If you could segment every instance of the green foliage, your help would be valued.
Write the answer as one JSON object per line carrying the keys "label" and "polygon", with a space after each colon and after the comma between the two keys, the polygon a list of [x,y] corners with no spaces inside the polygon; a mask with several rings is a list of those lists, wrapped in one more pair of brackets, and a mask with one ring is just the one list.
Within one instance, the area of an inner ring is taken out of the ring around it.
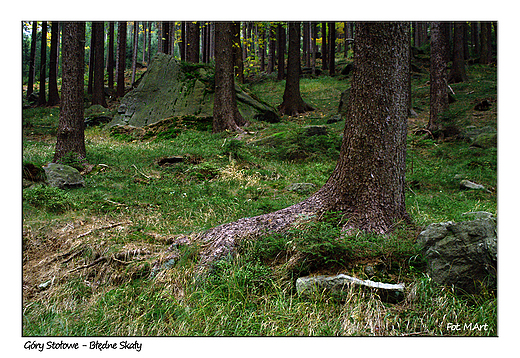
{"label": "green foliage", "polygon": [[70,194],[67,192],[58,188],[46,186],[47,185],[40,185],[33,188],[24,190],[23,193],[23,201],[32,206],[46,210],[52,213],[59,214],[75,208],[76,206]]}

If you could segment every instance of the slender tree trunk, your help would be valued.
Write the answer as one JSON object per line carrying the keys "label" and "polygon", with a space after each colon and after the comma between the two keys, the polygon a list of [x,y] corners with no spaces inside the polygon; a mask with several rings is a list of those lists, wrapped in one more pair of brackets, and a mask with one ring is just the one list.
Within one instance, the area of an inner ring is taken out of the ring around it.
{"label": "slender tree trunk", "polygon": [[216,133],[226,130],[237,131],[242,131],[239,127],[245,123],[237,107],[234,77],[233,59],[234,53],[233,49],[234,25],[230,22],[215,22],[215,89],[213,119],[213,132]]}
{"label": "slender tree trunk", "polygon": [[299,79],[300,75],[300,22],[289,22],[289,42],[286,85],[283,97],[283,101],[278,108],[281,114],[292,116],[314,110],[314,108],[303,101],[300,91]]}
{"label": "slender tree trunk", "polygon": [[344,214],[346,235],[353,234],[356,229],[377,233],[388,233],[401,221],[408,220],[405,203],[405,170],[408,99],[406,80],[409,70],[409,29],[406,23],[357,23],[354,57],[355,72],[352,81],[350,102],[339,160],[331,176],[323,187],[304,201],[275,212],[243,219],[213,228],[201,234],[197,239],[202,241],[201,268],[206,268],[213,262],[233,254],[241,239],[254,240],[263,235],[284,232],[303,220],[318,219],[326,212],[332,211]]}
{"label": "slender tree trunk", "polygon": [[118,33],[117,66],[117,97],[123,97],[125,93],[125,88],[124,75],[126,64],[126,29],[127,25],[124,21],[118,23]]}
{"label": "slender tree trunk", "polygon": [[270,74],[275,71],[274,70],[276,58],[276,28],[274,24],[270,22],[269,23],[269,43],[268,48],[269,46],[268,59],[268,64],[267,73]]}
{"label": "slender tree trunk", "polygon": [[146,54],[147,36],[147,23],[149,22],[143,22],[143,32],[142,51],[142,63],[145,64],[146,62]]}
{"label": "slender tree trunk", "polygon": [[335,44],[336,36],[335,23],[333,22],[329,22],[329,50],[330,48],[329,55],[329,75],[334,77],[335,73],[335,56],[336,48]]}
{"label": "slender tree trunk", "polygon": [[321,32],[322,38],[322,70],[328,70],[328,50],[327,41],[328,43],[326,27],[326,22],[322,22],[321,26],[322,30],[322,34]]}
{"label": "slender tree trunk", "polygon": [[114,34],[115,36],[114,27],[114,23],[112,20],[109,24],[109,31],[108,54],[108,61],[107,59],[108,64],[107,68],[108,74],[108,86],[110,90],[113,90],[114,86],[114,70],[115,66],[114,53]]}
{"label": "slender tree trunk", "polygon": [[167,22],[161,22],[161,30],[159,46],[159,52],[168,54],[169,52],[169,23]]}
{"label": "slender tree trunk", "polygon": [[86,155],[84,135],[84,111],[83,107],[84,89],[84,59],[85,37],[85,22],[65,22],[63,27],[62,64],[62,96],[60,104],[60,114],[57,133],[57,140],[53,162],[59,162],[61,158],[72,153],[79,159],[85,159]]}
{"label": "slender tree trunk", "polygon": [[317,23],[315,22],[311,22],[311,30],[310,28],[311,34],[311,61],[312,75],[316,75],[316,58],[317,46],[316,42],[317,34]]}
{"label": "slender tree trunk", "polygon": [[40,54],[41,52],[40,69],[40,73],[39,80],[40,82],[38,106],[46,106],[46,60],[47,38],[47,22],[43,20],[42,25],[42,32],[41,47]]}
{"label": "slender tree trunk", "polygon": [[104,22],[96,22],[98,21],[92,23],[93,29],[96,29],[93,32],[93,51],[94,55],[93,68],[93,87],[92,104],[96,104],[101,105],[104,107],[108,107],[105,99],[104,90]]}
{"label": "slender tree trunk", "polygon": [[27,99],[33,93],[34,89],[35,64],[36,53],[37,39],[37,20],[32,22],[31,44],[30,55],[30,59],[28,79],[27,94]]}
{"label": "slender tree trunk", "polygon": [[60,100],[58,89],[57,80],[58,48],[58,42],[60,35],[59,26],[59,22],[53,21],[51,25],[51,42],[49,62],[49,95],[47,105],[49,106],[53,106],[58,104]]}
{"label": "slender tree trunk", "polygon": [[146,61],[147,65],[150,65],[151,57],[151,38],[152,26],[153,22],[149,21],[148,23],[148,27],[147,46],[147,56]]}
{"label": "slender tree trunk", "polygon": [[444,29],[447,23],[441,22],[431,22],[431,52],[430,75],[430,114],[428,126],[428,129],[431,133],[440,130],[439,115],[448,108],[447,75],[447,42]]}
{"label": "slender tree trunk", "polygon": [[265,35],[266,31],[265,24],[262,23],[259,30],[260,42],[259,46],[260,50],[260,70],[261,72],[265,72],[265,67],[266,47],[266,37]]}
{"label": "slender tree trunk", "polygon": [[464,49],[464,27],[465,23],[461,22],[456,22],[454,29],[454,41],[453,62],[451,70],[448,77],[448,83],[456,83],[463,82],[467,81],[467,77],[465,68]]}
{"label": "slender tree trunk", "polygon": [[277,79],[282,81],[285,77],[285,63],[286,41],[286,32],[284,27],[282,23],[279,23],[277,27],[277,48],[278,62],[277,60],[278,66],[278,74]]}
{"label": "slender tree trunk", "polygon": [[133,32],[133,42],[132,69],[131,86],[134,87],[135,83],[136,70],[137,62],[138,42],[138,31],[139,33],[138,26],[139,26],[137,21],[134,21]]}
{"label": "slender tree trunk", "polygon": [[309,22],[303,22],[303,35],[302,48],[302,52],[303,60],[305,64],[305,67],[310,67],[310,51],[309,47],[310,41],[310,27]]}

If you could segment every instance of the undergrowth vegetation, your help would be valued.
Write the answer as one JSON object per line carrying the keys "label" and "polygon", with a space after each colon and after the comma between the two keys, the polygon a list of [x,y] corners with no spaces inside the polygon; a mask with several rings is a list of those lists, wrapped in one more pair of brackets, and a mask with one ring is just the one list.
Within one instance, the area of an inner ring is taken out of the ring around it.
{"label": "undergrowth vegetation", "polygon": [[[339,155],[344,122],[326,124],[336,113],[341,92],[348,87],[349,77],[302,78],[301,89],[304,100],[319,110],[297,117],[284,117],[280,123],[251,122],[243,139],[232,133],[212,134],[207,125],[190,121],[141,138],[126,134],[115,134],[102,127],[86,128],[87,162],[94,166],[85,176],[85,187],[65,191],[36,184],[23,190],[23,334],[29,336],[134,336],[177,335],[260,336],[273,335],[306,336],[364,335],[497,335],[497,301],[495,292],[483,292],[478,295],[456,295],[451,289],[435,285],[425,273],[424,261],[413,244],[418,232],[432,222],[469,220],[463,213],[483,210],[497,214],[497,148],[470,147],[463,139],[436,140],[415,131],[424,127],[428,119],[428,73],[415,73],[412,81],[414,108],[419,117],[409,119],[406,204],[414,225],[398,224],[395,231],[385,236],[341,234],[342,216],[330,212],[320,221],[307,223],[287,232],[242,242],[235,257],[217,262],[207,278],[202,279],[195,274],[199,248],[196,244],[176,245],[176,240],[227,222],[279,210],[305,199],[311,192],[286,190],[293,183],[309,183],[321,188],[333,170]],[[469,82],[451,85],[457,98],[445,119],[460,128],[496,126],[496,68],[476,65],[469,67]],[[297,277],[318,273],[334,274],[342,272],[364,279],[406,284],[406,300],[396,304],[383,303],[375,294],[352,289],[342,301],[323,294],[299,296],[293,287]],[[36,108],[23,110],[23,162],[41,166],[53,160],[58,108]],[[280,103],[285,83],[267,79],[247,85],[250,91],[273,106]],[[487,330],[448,331],[447,323],[486,323]],[[459,183],[463,178],[482,184],[487,190],[460,190]],[[326,135],[305,136],[306,126],[326,126]],[[474,105],[483,99],[491,100],[492,109],[485,112],[474,111]],[[180,156],[183,161],[163,166],[160,159]]]}

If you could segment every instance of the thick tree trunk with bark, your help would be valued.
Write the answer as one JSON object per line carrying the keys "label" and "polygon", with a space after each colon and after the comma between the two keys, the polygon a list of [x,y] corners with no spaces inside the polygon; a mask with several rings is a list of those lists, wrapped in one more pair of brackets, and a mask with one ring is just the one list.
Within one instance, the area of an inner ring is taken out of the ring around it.
{"label": "thick tree trunk with bark", "polygon": [[104,107],[108,107],[105,99],[104,90],[104,22],[93,22],[92,26],[95,31],[93,31],[93,50],[94,54],[93,69],[94,70],[93,77],[93,83],[92,104],[98,104]]}
{"label": "thick tree trunk with bark", "polygon": [[60,106],[60,114],[57,133],[57,140],[53,162],[59,162],[61,158],[72,153],[79,159],[85,159],[86,155],[84,135],[84,106],[83,102],[84,94],[84,58],[85,36],[85,22],[65,22],[63,28],[62,67],[62,86],[61,90],[62,96]]}
{"label": "thick tree trunk with bark", "polygon": [[433,132],[438,131],[440,129],[439,115],[448,108],[447,65],[446,46],[447,42],[445,37],[445,33],[444,29],[447,24],[442,22],[431,22],[431,41],[430,86],[430,114],[428,126],[428,131]]}
{"label": "thick tree trunk with bark", "polygon": [[240,131],[239,126],[246,124],[238,109],[236,99],[234,77],[233,54],[233,24],[230,22],[216,22],[215,27],[215,90],[213,116],[213,132],[217,133],[225,130]]}
{"label": "thick tree trunk with bark", "polygon": [[320,218],[323,213],[330,211],[341,212],[346,220],[345,231],[358,229],[382,234],[390,231],[398,222],[408,219],[405,206],[405,168],[408,100],[407,78],[409,71],[409,35],[408,23],[357,23],[354,63],[356,69],[352,82],[350,102],[339,160],[330,178],[323,187],[307,199],[290,207],[271,213],[243,219],[216,227],[201,234],[198,238],[203,244],[202,257],[202,267],[232,253],[241,239],[254,239],[260,236],[285,231],[298,223]]}
{"label": "thick tree trunk with bark", "polygon": [[186,47],[186,61],[192,63],[199,63],[199,56],[200,52],[199,48],[200,42],[200,32],[199,23],[190,21],[186,23],[186,38],[187,42]]}
{"label": "thick tree trunk with bark", "polygon": [[300,75],[300,22],[289,22],[289,44],[287,66],[287,76],[285,89],[283,97],[283,101],[278,108],[281,114],[292,116],[314,110],[314,108],[303,101],[300,91],[300,83],[299,79]]}

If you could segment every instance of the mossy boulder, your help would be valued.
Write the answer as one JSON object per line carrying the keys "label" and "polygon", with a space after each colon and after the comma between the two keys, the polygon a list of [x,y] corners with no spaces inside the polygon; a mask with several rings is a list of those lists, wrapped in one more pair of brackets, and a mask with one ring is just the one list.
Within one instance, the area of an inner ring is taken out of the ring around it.
{"label": "mossy boulder", "polygon": [[[194,116],[206,120],[213,117],[214,81],[214,68],[207,64],[190,64],[179,61],[167,54],[159,53],[153,59],[149,67],[137,87],[128,93],[122,98],[118,112],[107,127],[112,127],[116,125],[127,125],[135,127],[143,127],[168,118],[176,118]],[[246,120],[267,118],[272,121],[279,117],[275,109],[246,92],[237,84],[236,88],[238,109]]]}
{"label": "mossy boulder", "polygon": [[47,178],[47,182],[49,186],[64,189],[80,187],[86,186],[85,185],[84,179],[78,170],[70,166],[59,164],[54,163],[50,163],[43,167]]}

